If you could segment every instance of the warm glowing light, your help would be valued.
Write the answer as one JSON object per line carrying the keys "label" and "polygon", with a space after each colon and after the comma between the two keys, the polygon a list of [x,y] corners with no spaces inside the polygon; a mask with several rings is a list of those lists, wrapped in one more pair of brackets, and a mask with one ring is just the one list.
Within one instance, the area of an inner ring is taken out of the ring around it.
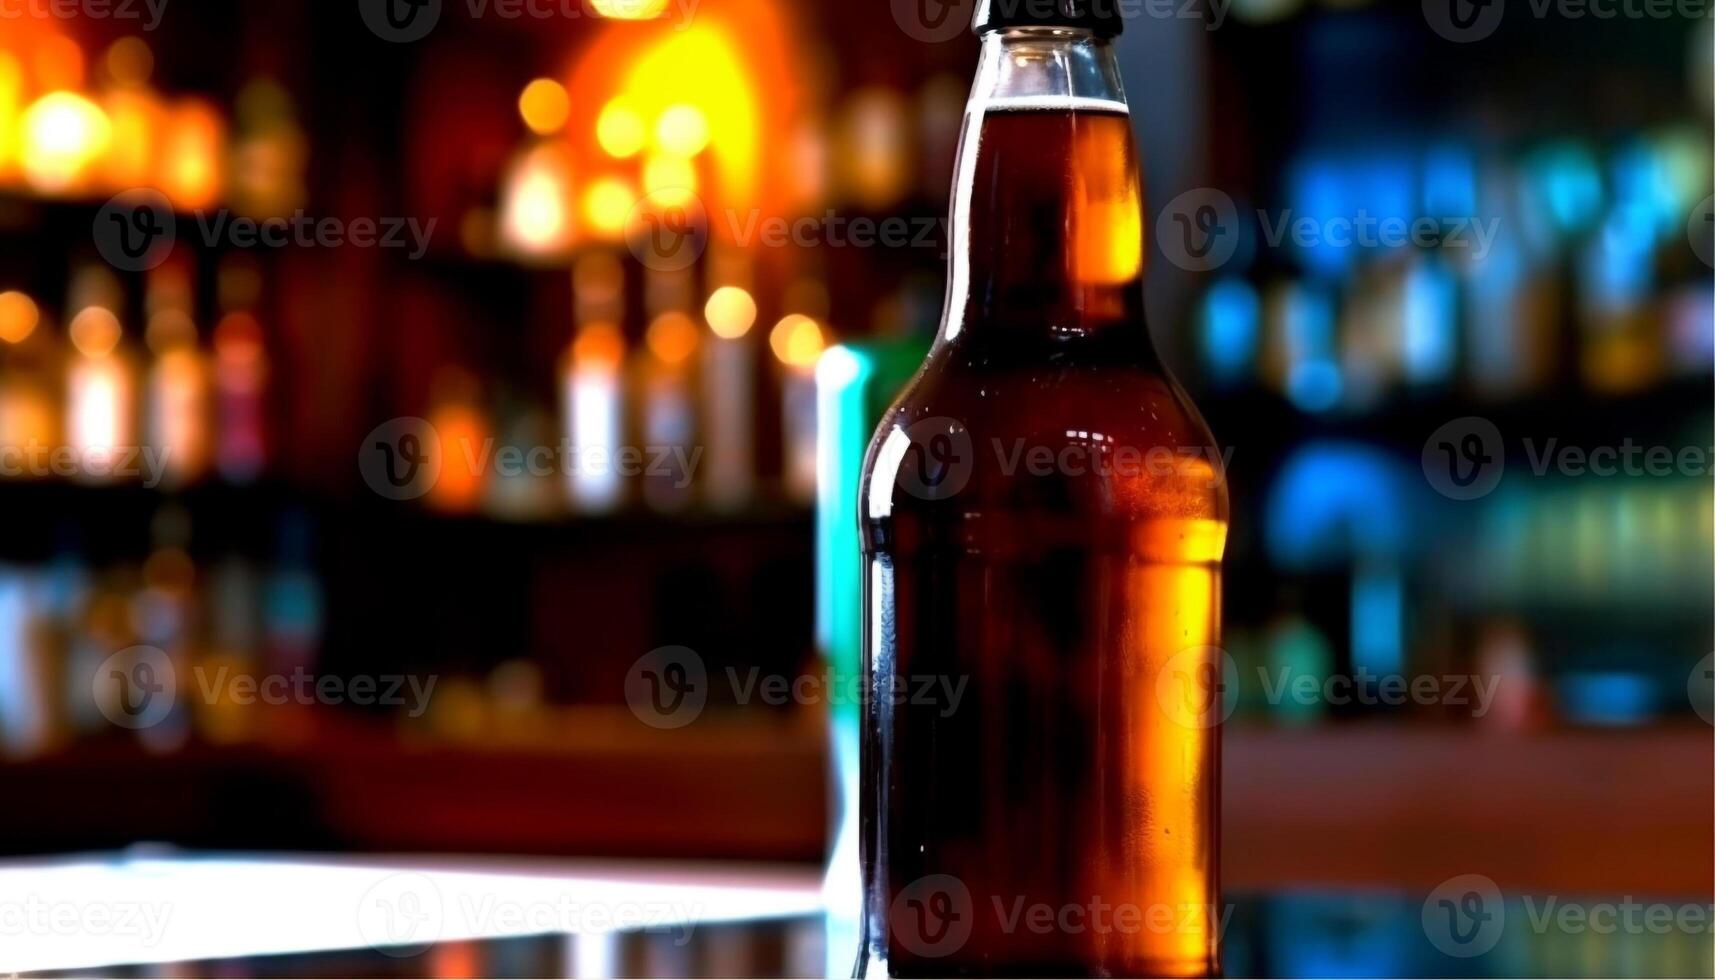
{"label": "warm glowing light", "polygon": [[1072,272],[1078,282],[1097,285],[1121,285],[1139,277],[1143,266],[1141,200],[1137,175],[1126,148],[1131,136],[1130,127],[1119,121],[1115,124],[1080,128],[1075,137],[1075,157],[1079,162],[1079,180],[1075,183],[1069,223],[1073,241]]}
{"label": "warm glowing light", "polygon": [[553,79],[539,78],[530,82],[521,93],[518,105],[521,117],[531,130],[540,135],[551,135],[561,130],[565,125],[570,113],[570,98],[563,85]]}
{"label": "warm glowing light", "polygon": [[682,364],[696,351],[699,341],[699,331],[695,322],[688,315],[678,312],[667,312],[656,318],[649,326],[646,337],[646,343],[651,353],[664,364],[671,366]]}
{"label": "warm glowing light", "polygon": [[54,33],[47,36],[33,39],[29,45],[30,64],[36,91],[53,90],[77,90],[83,88],[85,80],[85,59],[82,49],[74,39],[63,34]]}
{"label": "warm glowing light", "polygon": [[645,127],[641,116],[631,103],[624,99],[614,99],[605,106],[597,120],[597,139],[603,150],[613,157],[624,159],[634,156],[642,150],[645,139]]}
{"label": "warm glowing light", "polygon": [[429,420],[440,440],[440,452],[443,463],[441,475],[431,491],[430,503],[440,509],[453,512],[467,512],[475,509],[480,502],[484,489],[484,474],[480,466],[481,447],[488,437],[486,420],[476,408],[462,403],[454,402],[442,406],[433,412]]}
{"label": "warm glowing light", "polygon": [[102,358],[112,353],[122,336],[122,328],[116,316],[104,307],[92,306],[84,309],[74,316],[68,329],[73,346],[83,355],[90,358]]}
{"label": "warm glowing light", "polygon": [[665,12],[670,0],[592,0],[592,7],[599,16],[612,19],[625,20],[640,20],[657,18]]}
{"label": "warm glowing light", "polygon": [[114,81],[123,86],[139,86],[149,81],[154,65],[154,56],[147,43],[133,36],[119,39],[109,46],[104,58],[107,71]]}
{"label": "warm glowing light", "polygon": [[188,209],[211,206],[220,196],[224,182],[226,142],[224,120],[213,107],[198,101],[187,101],[172,109],[163,140],[158,181],[160,190],[178,206]]}
{"label": "warm glowing light", "polygon": [[820,324],[812,318],[799,314],[792,314],[782,319],[775,327],[770,336],[770,345],[775,355],[782,363],[795,368],[812,368],[827,344]]}
{"label": "warm glowing light", "polygon": [[18,383],[15,376],[6,386],[0,386],[0,447],[22,447],[33,443],[48,445],[59,440],[58,428],[61,411],[53,402],[44,378],[37,379],[31,383]]}
{"label": "warm glowing light", "polygon": [[31,184],[45,192],[61,191],[77,184],[90,166],[108,147],[111,137],[109,120],[101,108],[85,98],[72,92],[60,91],[43,96],[25,111],[22,121],[23,134],[21,152],[23,170]]}
{"label": "warm glowing light", "polygon": [[660,206],[669,206],[688,202],[695,196],[698,184],[696,170],[690,161],[683,158],[670,156],[656,156],[650,158],[644,167],[644,187],[652,202]]}
{"label": "warm glowing light", "polygon": [[753,67],[746,63],[741,48],[729,34],[709,20],[699,19],[693,26],[664,36],[660,42],[629,62],[630,69],[619,88],[645,119],[660,120],[677,107],[694,107],[702,116],[710,136],[706,152],[722,193],[727,200],[750,202],[764,189],[760,184],[763,100],[756,89]]}
{"label": "warm glowing light", "polygon": [[624,358],[625,348],[624,338],[617,325],[604,321],[597,321],[585,325],[578,333],[572,347],[572,362],[576,371],[617,372]]}
{"label": "warm glowing light", "polygon": [[562,152],[551,146],[540,146],[526,153],[514,166],[507,178],[502,211],[503,240],[521,254],[538,256],[559,254],[569,247],[572,233],[569,205],[571,194],[569,166]]}
{"label": "warm glowing light", "polygon": [[583,201],[583,214],[594,232],[604,237],[616,237],[623,233],[628,217],[636,202],[636,192],[625,180],[610,177],[597,180],[586,189]]}
{"label": "warm glowing light", "polygon": [[109,149],[104,158],[104,174],[110,185],[124,187],[146,186],[151,180],[155,163],[157,135],[162,129],[162,107],[153,93],[147,88],[125,88],[112,91],[106,96],[105,107],[109,118],[112,136]]}
{"label": "warm glowing light", "polygon": [[729,286],[716,289],[706,302],[704,314],[712,332],[723,339],[736,339],[747,334],[756,321],[758,313],[757,304],[749,292],[740,287]]}
{"label": "warm glowing light", "polygon": [[708,145],[710,138],[709,123],[704,114],[695,106],[680,104],[668,108],[662,115],[656,127],[656,144],[664,153],[684,158],[690,158],[702,152]]}
{"label": "warm glowing light", "polygon": [[23,109],[24,87],[24,72],[19,60],[10,52],[0,51],[0,170],[8,170],[16,160],[19,140],[19,119]]}
{"label": "warm glowing light", "polygon": [[866,206],[881,210],[897,202],[904,194],[911,180],[907,109],[902,97],[894,90],[876,87],[855,92],[848,101],[838,134],[840,140],[834,159],[840,168],[843,184]]}
{"label": "warm glowing light", "polygon": [[29,337],[37,327],[40,318],[38,306],[30,296],[18,291],[0,292],[0,342],[17,344]]}
{"label": "warm glowing light", "polygon": [[129,382],[121,366],[115,361],[86,360],[74,366],[68,379],[68,395],[69,405],[68,434],[71,444],[80,451],[95,452],[113,449],[126,441],[125,420],[128,416]]}

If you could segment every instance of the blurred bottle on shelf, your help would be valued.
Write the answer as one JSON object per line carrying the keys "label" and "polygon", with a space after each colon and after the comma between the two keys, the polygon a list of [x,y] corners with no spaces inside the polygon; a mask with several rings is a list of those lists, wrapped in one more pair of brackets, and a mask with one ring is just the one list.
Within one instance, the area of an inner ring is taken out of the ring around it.
{"label": "blurred bottle on shelf", "polygon": [[222,477],[233,484],[250,484],[260,477],[266,463],[266,404],[269,364],[263,328],[255,312],[262,292],[262,276],[254,261],[242,256],[231,256],[220,265],[217,278],[218,303],[223,314],[215,328],[213,338],[216,418],[215,465]]}
{"label": "blurred bottle on shelf", "polygon": [[710,335],[702,349],[701,374],[704,457],[704,495],[710,507],[718,511],[733,511],[750,502],[755,490],[756,344],[752,332],[759,315],[748,258],[734,250],[717,248],[711,252],[709,279],[715,285],[704,304],[703,313]]}
{"label": "blurred bottle on shelf", "polygon": [[624,441],[624,391],[622,369],[627,345],[618,325],[600,319],[581,324],[565,359],[562,374],[564,418],[568,442],[575,456],[570,465],[570,496],[573,507],[577,512],[597,514],[615,511],[624,503],[625,486],[615,461]]}
{"label": "blurred bottle on shelf", "polygon": [[271,672],[288,674],[300,670],[311,672],[315,670],[322,639],[325,611],[322,585],[314,569],[314,530],[308,515],[292,510],[281,517],[277,531],[277,545],[273,563],[266,577],[261,604],[262,633],[268,666]]}
{"label": "blurred bottle on shelf", "polygon": [[164,467],[165,485],[170,489],[196,482],[206,471],[213,452],[209,439],[212,410],[210,403],[211,372],[208,360],[201,350],[194,320],[194,298],[189,263],[168,262],[151,273],[147,292],[145,342],[152,357],[145,382],[146,402],[144,409],[149,446]]}
{"label": "blurred bottle on shelf", "polygon": [[68,449],[75,455],[82,481],[111,482],[115,477],[115,466],[136,445],[135,362],[127,345],[117,311],[124,309],[122,288],[114,275],[104,267],[90,266],[78,271],[72,281],[67,308],[73,311],[67,330],[73,351],[66,365],[66,432]]}
{"label": "blurred bottle on shelf", "polygon": [[692,502],[698,453],[696,444],[698,431],[690,367],[701,343],[700,328],[690,315],[676,309],[658,314],[647,328],[645,347],[635,374],[642,399],[643,466],[642,494],[645,504],[655,511],[680,512]]}
{"label": "blurred bottle on shelf", "polygon": [[434,380],[428,421],[439,440],[440,476],[426,499],[433,509],[455,514],[472,514],[483,504],[495,445],[490,437],[488,421],[482,405],[480,384],[473,373],[461,367],[448,367],[440,370]]}
{"label": "blurred bottle on shelf", "polygon": [[[53,329],[43,323],[43,314],[33,297],[16,289],[0,293],[0,449],[15,454],[33,451],[32,446],[49,447],[57,443],[63,372],[63,356]],[[31,467],[20,465],[0,473],[0,478],[25,478],[32,475]]]}
{"label": "blurred bottle on shelf", "polygon": [[782,484],[785,497],[794,503],[813,504],[817,487],[817,415],[815,365],[827,346],[826,319],[830,311],[826,286],[814,279],[803,279],[791,284],[782,302],[789,312],[770,330],[769,343],[778,365],[781,393]]}

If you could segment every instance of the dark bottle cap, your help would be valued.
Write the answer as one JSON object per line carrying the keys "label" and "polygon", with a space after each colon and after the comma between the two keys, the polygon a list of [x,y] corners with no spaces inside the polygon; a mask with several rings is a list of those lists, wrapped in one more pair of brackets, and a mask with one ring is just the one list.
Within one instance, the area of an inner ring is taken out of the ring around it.
{"label": "dark bottle cap", "polygon": [[979,0],[973,27],[979,35],[995,30],[1017,27],[1056,27],[1088,29],[1100,36],[1113,37],[1122,33],[1122,19],[1119,7],[1122,0]]}

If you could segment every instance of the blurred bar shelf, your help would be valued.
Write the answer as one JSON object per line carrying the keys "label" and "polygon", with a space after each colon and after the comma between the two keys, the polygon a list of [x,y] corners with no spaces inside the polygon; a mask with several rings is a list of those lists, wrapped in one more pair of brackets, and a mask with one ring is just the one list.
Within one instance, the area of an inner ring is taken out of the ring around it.
{"label": "blurred bar shelf", "polygon": [[[95,557],[144,557],[150,552],[150,520],[163,505],[180,505],[195,516],[193,552],[231,551],[246,554],[266,554],[274,546],[272,522],[262,519],[288,512],[303,513],[326,525],[330,541],[337,541],[335,534],[419,536],[462,533],[506,536],[505,546],[553,548],[603,546],[643,548],[662,541],[731,534],[802,541],[807,556],[812,519],[807,507],[766,500],[733,512],[691,508],[670,514],[629,508],[605,514],[561,514],[538,519],[508,520],[483,515],[442,513],[417,504],[321,497],[278,484],[235,485],[209,482],[182,489],[40,480],[0,480],[0,512],[29,516],[0,539],[0,561],[42,561],[52,557],[57,547],[74,545],[77,553]],[[76,530],[76,541],[64,540],[67,528]]]}
{"label": "blurred bar shelf", "polygon": [[1247,890],[1287,884],[1400,886],[1433,889],[1455,868],[1481,870],[1503,887],[1594,893],[1709,895],[1715,888],[1715,741],[1708,726],[1692,722],[1654,728],[1553,730],[1531,733],[1372,724],[1303,729],[1235,728],[1227,733],[1223,787],[1223,869],[1226,888]]}
{"label": "blurred bar shelf", "polygon": [[[317,724],[320,731],[295,746],[253,742],[225,747],[194,746],[156,756],[133,744],[114,742],[0,767],[11,801],[55,800],[56,821],[43,822],[34,806],[12,806],[0,811],[0,835],[14,854],[124,847],[134,841],[160,841],[199,849],[544,854],[654,858],[817,862],[825,845],[825,775],[819,741],[794,723],[727,722],[713,714],[678,732],[649,730],[622,707],[569,710],[555,733],[502,746],[420,741],[381,725]],[[114,821],[114,807],[124,808],[124,822]]]}
{"label": "blurred bar shelf", "polygon": [[[159,757],[116,743],[0,768],[14,801],[58,799],[60,818],[46,827],[27,805],[0,810],[0,833],[16,852],[118,846],[140,838],[200,849],[274,848],[444,853],[524,853],[651,858],[817,862],[823,853],[826,813],[824,756],[805,716],[769,723],[709,716],[689,728],[663,733],[640,726],[625,708],[576,710],[577,723],[514,747],[413,744],[384,728],[329,730],[296,747],[195,748]],[[1453,867],[1481,869],[1503,887],[1611,894],[1706,895],[1715,889],[1715,738],[1694,722],[1656,728],[1505,733],[1435,725],[1361,723],[1294,730],[1236,725],[1225,738],[1223,873],[1228,890],[1259,891],[1305,886],[1433,889]],[[120,800],[128,813],[123,830],[110,817]]]}

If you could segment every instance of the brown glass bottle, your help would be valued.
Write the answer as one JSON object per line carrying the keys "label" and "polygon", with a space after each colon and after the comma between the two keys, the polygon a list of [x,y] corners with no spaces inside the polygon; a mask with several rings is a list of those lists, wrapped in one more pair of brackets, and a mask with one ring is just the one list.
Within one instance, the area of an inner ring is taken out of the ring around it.
{"label": "brown glass bottle", "polygon": [[859,976],[1196,976],[1217,970],[1217,839],[1220,564],[1228,509],[1220,459],[1205,424],[1153,352],[1142,306],[1143,224],[1134,139],[1107,40],[1085,28],[1009,27],[988,32],[959,157],[948,302],[941,332],[921,372],[885,418],[869,452],[861,504],[866,564],[865,706],[860,825],[865,897]]}

